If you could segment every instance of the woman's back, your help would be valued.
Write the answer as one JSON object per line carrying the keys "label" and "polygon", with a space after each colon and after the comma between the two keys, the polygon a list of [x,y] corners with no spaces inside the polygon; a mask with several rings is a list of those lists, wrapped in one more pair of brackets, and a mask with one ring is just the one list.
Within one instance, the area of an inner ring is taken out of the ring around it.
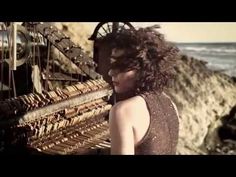
{"label": "woman's back", "polygon": [[179,128],[178,113],[170,99],[163,93],[161,94],[147,93],[141,95],[145,101],[150,115],[150,123],[148,129],[146,133],[142,139],[136,146],[135,150],[135,154],[149,155],[160,154],[175,154],[177,145]]}

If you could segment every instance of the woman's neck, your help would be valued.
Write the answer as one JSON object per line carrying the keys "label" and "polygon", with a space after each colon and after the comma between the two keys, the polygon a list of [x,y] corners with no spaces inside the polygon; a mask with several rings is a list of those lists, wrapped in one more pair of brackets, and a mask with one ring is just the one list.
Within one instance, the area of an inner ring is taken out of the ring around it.
{"label": "woman's neck", "polygon": [[119,101],[125,100],[134,96],[135,96],[135,92],[133,90],[128,92],[117,94],[116,95],[116,99],[117,103]]}

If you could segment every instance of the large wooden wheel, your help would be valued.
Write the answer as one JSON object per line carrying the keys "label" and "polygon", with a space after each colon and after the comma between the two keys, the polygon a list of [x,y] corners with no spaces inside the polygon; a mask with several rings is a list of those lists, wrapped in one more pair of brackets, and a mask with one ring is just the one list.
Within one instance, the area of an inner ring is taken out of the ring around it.
{"label": "large wooden wheel", "polygon": [[100,22],[96,27],[92,35],[89,39],[90,40],[96,40],[100,38],[105,37],[107,34],[114,33],[114,34],[123,29],[134,29],[134,27],[130,24],[132,23],[126,22]]}

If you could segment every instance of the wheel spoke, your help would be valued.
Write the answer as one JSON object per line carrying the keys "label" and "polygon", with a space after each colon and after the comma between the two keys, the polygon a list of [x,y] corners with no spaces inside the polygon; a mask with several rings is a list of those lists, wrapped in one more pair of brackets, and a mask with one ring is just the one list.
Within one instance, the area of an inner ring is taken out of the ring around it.
{"label": "wheel spoke", "polygon": [[123,24],[120,28],[120,30],[121,30],[125,29],[125,25],[126,25],[124,22]]}
{"label": "wheel spoke", "polygon": [[112,32],[110,26],[112,26],[108,23],[107,22],[107,26],[110,34]]}
{"label": "wheel spoke", "polygon": [[100,37],[105,37],[99,32],[98,31],[98,35],[100,35]]}
{"label": "wheel spoke", "polygon": [[102,28],[105,32],[106,34],[110,34],[109,33],[102,25]]}

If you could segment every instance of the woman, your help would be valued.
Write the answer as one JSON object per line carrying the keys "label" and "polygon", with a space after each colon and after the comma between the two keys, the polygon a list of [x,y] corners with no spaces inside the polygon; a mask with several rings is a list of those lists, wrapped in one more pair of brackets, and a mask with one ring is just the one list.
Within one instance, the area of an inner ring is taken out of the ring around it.
{"label": "woman", "polygon": [[168,84],[174,75],[173,69],[178,51],[179,50],[164,40],[163,35],[151,28],[141,28],[137,30],[125,29],[117,33],[113,38],[111,60],[111,68],[108,74],[111,77],[115,92],[120,99],[112,108],[109,115],[109,119],[111,138],[111,154],[128,155],[169,154],[175,154],[177,144],[179,127],[178,120],[178,113],[176,107],[169,97],[164,93],[164,89]]}

